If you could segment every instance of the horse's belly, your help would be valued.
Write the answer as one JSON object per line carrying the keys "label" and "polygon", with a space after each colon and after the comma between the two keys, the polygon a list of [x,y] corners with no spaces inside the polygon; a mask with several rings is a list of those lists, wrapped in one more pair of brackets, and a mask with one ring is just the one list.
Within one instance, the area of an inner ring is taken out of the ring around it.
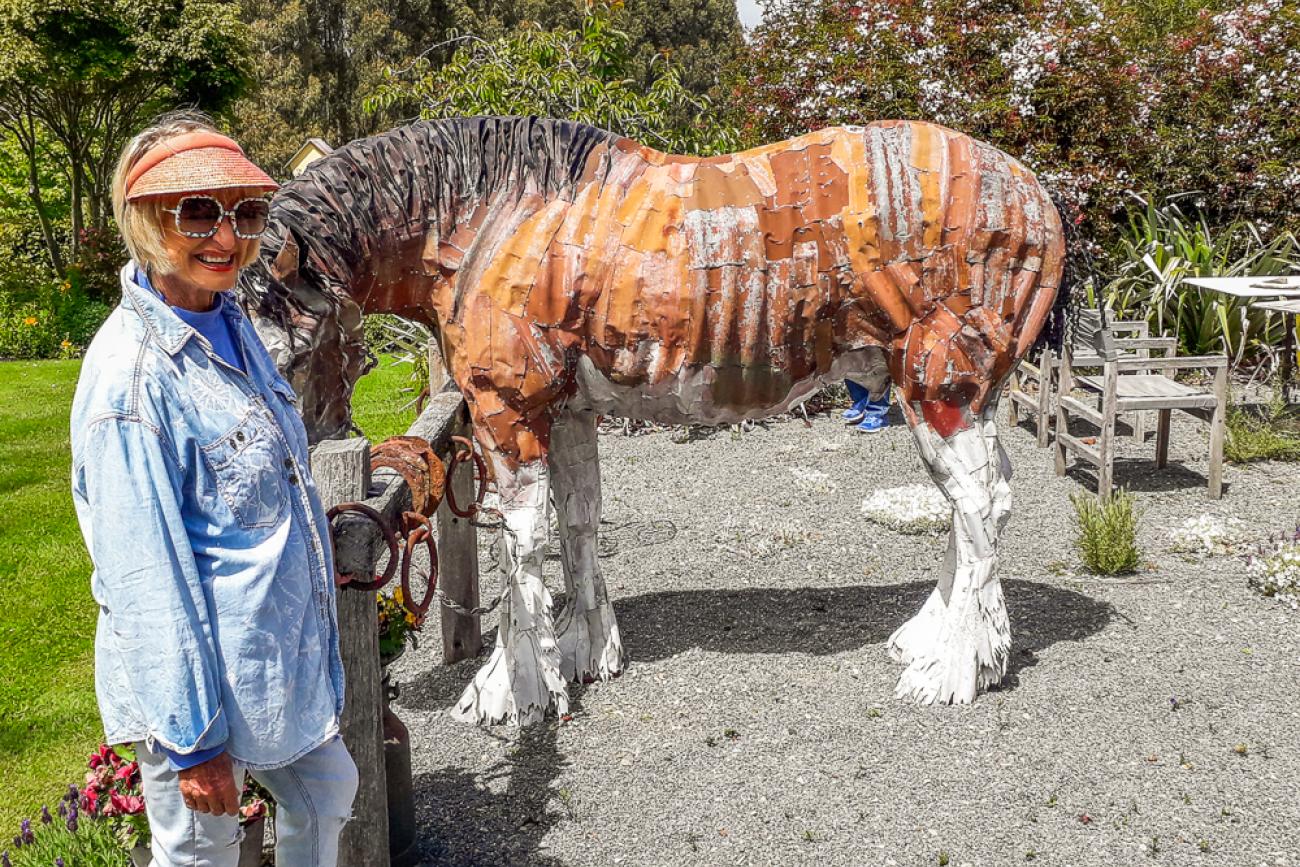
{"label": "horse's belly", "polygon": [[736,400],[738,391],[753,395],[754,389],[743,389],[744,371],[737,369],[724,370],[708,365],[684,365],[679,372],[655,383],[621,384],[612,380],[586,356],[580,358],[576,371],[577,390],[570,405],[600,414],[652,421],[664,424],[734,424],[745,420],[765,418],[789,411],[826,384],[851,375],[875,391],[888,380],[884,354],[879,348],[870,347],[838,355],[827,373],[799,380],[775,392],[768,388],[764,399]]}

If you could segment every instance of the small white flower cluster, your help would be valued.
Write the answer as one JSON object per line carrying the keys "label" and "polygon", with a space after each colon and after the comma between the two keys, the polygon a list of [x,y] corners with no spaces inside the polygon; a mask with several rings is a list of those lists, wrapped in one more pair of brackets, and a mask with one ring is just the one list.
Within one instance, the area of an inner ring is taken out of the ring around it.
{"label": "small white flower cluster", "polygon": [[1011,71],[1011,78],[1016,86],[1010,97],[1011,103],[1023,117],[1034,115],[1036,110],[1032,100],[1033,90],[1041,78],[1060,61],[1060,53],[1055,40],[1056,34],[1047,30],[1031,31],[1021,34],[1009,48],[1001,52],[1001,60]]}
{"label": "small white flower cluster", "polygon": [[777,557],[791,550],[810,543],[820,544],[824,537],[820,530],[803,526],[797,522],[774,522],[728,516],[719,525],[712,538],[716,550],[744,560],[765,560]]}
{"label": "small white flower cluster", "polygon": [[942,493],[932,484],[926,483],[874,491],[863,502],[861,507],[862,513],[867,519],[901,533],[913,535],[940,534],[951,526],[952,507]]}
{"label": "small white flower cluster", "polygon": [[1243,539],[1245,529],[1241,522],[1234,519],[1223,519],[1213,515],[1203,514],[1185,520],[1181,526],[1171,529],[1169,535],[1175,551],[1190,553],[1217,554],[1227,554],[1234,545],[1240,543]]}
{"label": "small white flower cluster", "polygon": [[835,483],[826,472],[807,467],[798,466],[788,468],[794,477],[796,486],[805,492],[814,493],[833,493],[837,487]]}
{"label": "small white flower cluster", "polygon": [[1265,596],[1276,597],[1290,605],[1294,609],[1300,610],[1300,532],[1275,541],[1258,553],[1247,558],[1247,581],[1250,587]]}

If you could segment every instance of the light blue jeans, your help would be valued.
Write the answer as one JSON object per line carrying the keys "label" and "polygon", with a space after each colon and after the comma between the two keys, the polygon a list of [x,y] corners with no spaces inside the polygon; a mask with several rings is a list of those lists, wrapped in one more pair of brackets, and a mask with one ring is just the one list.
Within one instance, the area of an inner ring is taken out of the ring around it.
{"label": "light blue jeans", "polygon": [[[358,783],[357,769],[341,739],[336,737],[285,767],[268,770],[247,771],[236,764],[236,779],[242,789],[243,773],[249,773],[272,794],[276,802],[276,863],[288,867],[333,867],[337,863],[339,835],[349,817]],[[142,777],[147,816],[152,836],[153,867],[237,867],[243,832],[234,816],[215,816],[190,810],[184,803],[179,789],[179,778],[163,754],[149,750],[143,742],[135,744]]]}

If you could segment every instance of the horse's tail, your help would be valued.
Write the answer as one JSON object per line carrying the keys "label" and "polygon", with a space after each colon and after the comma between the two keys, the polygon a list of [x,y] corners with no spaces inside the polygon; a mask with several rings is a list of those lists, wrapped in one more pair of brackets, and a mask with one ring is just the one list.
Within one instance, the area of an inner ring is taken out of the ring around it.
{"label": "horse's tail", "polygon": [[1048,191],[1060,217],[1065,248],[1064,266],[1059,287],[1047,321],[1035,340],[1031,353],[1046,347],[1059,351],[1063,345],[1068,322],[1075,317],[1086,301],[1086,293],[1078,288],[1089,283],[1099,289],[1099,270],[1086,242],[1078,229],[1083,215],[1076,206],[1066,200],[1058,191]]}

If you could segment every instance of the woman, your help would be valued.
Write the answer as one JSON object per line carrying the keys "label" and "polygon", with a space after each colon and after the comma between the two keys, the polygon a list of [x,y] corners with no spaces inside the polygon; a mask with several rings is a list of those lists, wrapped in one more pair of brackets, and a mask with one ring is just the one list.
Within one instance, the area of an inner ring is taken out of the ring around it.
{"label": "woman", "polygon": [[241,268],[255,259],[268,212],[266,196],[278,186],[200,114],[168,114],[126,145],[112,185],[116,219],[132,259],[122,270],[122,300],[86,352],[72,411],[73,492],[81,527],[95,567],[91,586],[100,611],[96,642],[96,689],[108,743],[134,743],[140,763],[155,865],[236,865],[241,835],[237,815],[245,770],[277,799],[277,864],[332,865],[356,788],[356,768],[337,734],[344,695],[327,522],[309,472],[306,435],[289,385],[282,379],[231,294]]}

